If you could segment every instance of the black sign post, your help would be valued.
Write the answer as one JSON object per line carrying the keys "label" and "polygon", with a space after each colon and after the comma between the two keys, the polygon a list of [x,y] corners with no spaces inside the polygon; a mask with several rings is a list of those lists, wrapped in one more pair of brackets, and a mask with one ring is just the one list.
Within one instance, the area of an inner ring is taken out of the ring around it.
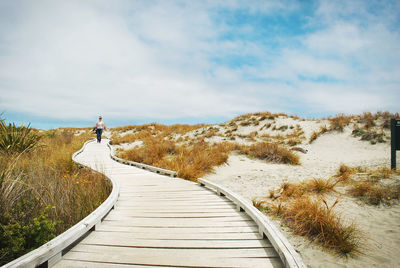
{"label": "black sign post", "polygon": [[391,119],[391,169],[396,169],[396,151],[399,150],[400,150],[400,118],[395,118],[397,119]]}

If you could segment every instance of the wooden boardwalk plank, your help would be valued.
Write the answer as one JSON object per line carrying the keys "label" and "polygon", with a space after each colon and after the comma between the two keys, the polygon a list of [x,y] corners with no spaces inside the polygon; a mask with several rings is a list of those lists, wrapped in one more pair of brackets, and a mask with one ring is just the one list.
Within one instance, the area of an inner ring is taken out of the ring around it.
{"label": "wooden boardwalk plank", "polygon": [[154,239],[155,237],[158,239],[171,239],[172,237],[177,240],[186,240],[184,239],[193,240],[242,240],[263,239],[260,235],[254,232],[246,232],[240,233],[236,232],[232,233],[226,233],[228,232],[221,233],[217,232],[213,233],[202,233],[198,232],[196,233],[190,232],[192,233],[175,232],[173,237],[170,232],[162,232],[158,231],[157,233],[144,231],[132,233],[133,232],[123,232],[120,230],[113,230],[111,229],[107,230],[99,228],[100,229],[96,229],[96,233],[109,232],[120,235],[127,235],[127,237],[132,237],[132,239]]}
{"label": "wooden boardwalk plank", "polygon": [[106,245],[96,245],[78,244],[72,251],[79,252],[106,252],[109,254],[120,254],[124,252],[132,255],[153,256],[161,255],[168,256],[179,254],[195,256],[200,257],[208,256],[221,257],[245,257],[250,258],[277,257],[277,255],[273,248],[256,248],[234,249],[187,249],[165,248],[149,248],[127,247],[117,247]]}
{"label": "wooden boardwalk plank", "polygon": [[107,216],[103,222],[105,224],[117,226],[121,226],[144,227],[165,227],[171,228],[194,227],[240,227],[253,226],[257,226],[255,222],[249,221],[236,221],[232,222],[226,221],[199,221],[195,222],[187,221],[158,221],[143,219],[144,220],[139,219],[135,221],[130,221],[108,220]]}
{"label": "wooden boardwalk plank", "polygon": [[282,267],[282,263],[277,253],[268,240],[262,238],[258,232],[258,226],[246,213],[237,211],[234,203],[195,183],[152,173],[139,168],[123,165],[112,160],[109,156],[108,151],[104,144],[91,143],[87,145],[84,151],[79,156],[78,160],[107,175],[118,181],[120,188],[120,195],[114,209],[106,216],[102,222],[96,225],[95,230],[74,247],[57,263],[55,267],[174,267]]}
{"label": "wooden boardwalk plank", "polygon": [[92,261],[107,263],[122,264],[149,265],[159,265],[179,267],[179,266],[192,267],[268,267],[282,267],[281,263],[279,258],[270,258],[266,257],[262,258],[251,258],[229,257],[223,258],[208,256],[202,256],[202,257],[179,254],[178,258],[174,255],[163,256],[152,255],[148,256],[138,255],[132,255],[124,251],[119,254],[106,254],[103,252],[81,252],[71,251],[65,255],[64,259],[69,260]]}
{"label": "wooden boardwalk plank", "polygon": [[[126,210],[118,209],[110,212],[109,215],[116,214],[129,216],[139,218],[155,218],[159,217],[164,218],[183,218],[181,217],[190,218],[209,218],[220,217],[237,216],[238,214],[233,209],[230,211],[217,211],[213,210],[197,212],[189,211],[184,212],[174,211],[165,211],[163,212],[139,210],[132,209],[134,210]],[[243,211],[240,215],[244,217],[248,217]]]}
{"label": "wooden boardwalk plank", "polygon": [[164,217],[161,215],[150,217],[137,217],[117,212],[113,212],[115,213],[111,213],[107,216],[107,220],[112,221],[117,221],[115,220],[122,221],[137,222],[139,223],[151,221],[157,221],[163,224],[174,224],[174,223],[178,224],[177,222],[181,223],[185,223],[190,222],[192,225],[197,223],[202,224],[205,222],[224,222],[253,221],[250,217],[246,215],[235,215],[225,216],[201,217],[193,215],[190,217],[183,216],[185,217]]}
{"label": "wooden boardwalk plank", "polygon": [[124,226],[120,226],[110,225],[102,223],[96,226],[96,230],[103,231],[109,231],[126,232],[134,234],[139,232],[139,234],[144,233],[157,237],[162,234],[167,234],[172,236],[170,237],[179,237],[176,235],[195,234],[213,234],[236,233],[258,233],[258,226],[234,227],[224,227],[226,226],[218,227],[192,227],[178,228],[156,227],[140,227]]}
{"label": "wooden boardwalk plank", "polygon": [[195,248],[199,249],[204,248],[211,248],[209,249],[221,248],[225,249],[230,248],[272,248],[272,245],[266,239],[248,239],[226,240],[211,239],[207,240],[193,239],[181,239],[181,240],[172,238],[168,239],[140,239],[135,235],[126,233],[108,232],[93,232],[93,233],[81,241],[80,244],[102,245],[134,247],[159,248]]}

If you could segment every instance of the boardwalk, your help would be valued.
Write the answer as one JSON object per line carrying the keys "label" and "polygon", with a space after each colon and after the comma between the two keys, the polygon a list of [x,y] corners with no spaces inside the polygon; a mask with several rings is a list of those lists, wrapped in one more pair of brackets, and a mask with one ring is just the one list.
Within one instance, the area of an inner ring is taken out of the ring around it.
{"label": "boardwalk", "polygon": [[120,196],[115,207],[95,229],[95,230],[69,251],[55,267],[113,267],[142,266],[149,267],[153,266],[162,267],[172,266],[197,267],[282,267],[281,260],[269,241],[260,237],[256,224],[243,212],[236,211],[235,206],[232,202],[197,184],[185,180],[167,177],[137,168],[118,163],[111,159],[106,144],[99,144],[92,142],[87,145],[85,149],[77,158],[79,162],[103,173],[117,181],[120,186]]}

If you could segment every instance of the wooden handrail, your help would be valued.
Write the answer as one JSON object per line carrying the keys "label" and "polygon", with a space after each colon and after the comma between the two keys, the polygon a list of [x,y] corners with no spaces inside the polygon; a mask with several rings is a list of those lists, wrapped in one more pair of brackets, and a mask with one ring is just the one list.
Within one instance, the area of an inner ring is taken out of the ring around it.
{"label": "wooden handrail", "polygon": [[[9,263],[5,264],[2,268],[27,267],[50,267],[60,260],[63,255],[67,252],[69,248],[86,236],[88,232],[94,230],[96,224],[100,223],[101,221],[109,212],[114,207],[119,195],[119,187],[116,181],[111,178],[107,178],[111,181],[113,187],[112,191],[108,198],[95,210],[79,222],[64,232],[50,241],[38,248],[20,257]],[[76,157],[83,151],[87,144],[95,140],[90,140],[85,143],[80,150],[74,153],[72,157],[73,161],[76,162]]]}
{"label": "wooden handrail", "polygon": [[237,210],[241,211],[245,211],[254,221],[258,226],[260,235],[267,237],[279,255],[286,268],[305,268],[306,266],[303,262],[299,254],[295,250],[289,242],[282,234],[267,217],[263,214],[249,202],[242,197],[226,188],[220,185],[209,181],[205,179],[199,178],[198,183],[203,186],[215,191],[219,195],[223,195],[237,205]]}
{"label": "wooden handrail", "polygon": [[[215,191],[219,195],[223,195],[236,204],[238,210],[244,211],[258,224],[259,232],[263,237],[267,237],[279,255],[286,268],[305,268],[306,266],[303,262],[300,256],[289,242],[267,217],[263,214],[249,202],[237,194],[222,186],[199,177],[198,182],[199,184]],[[121,163],[129,165],[135,166],[155,172],[175,177],[177,176],[176,172],[155,167],[132,161],[122,159],[115,156],[113,148],[109,145],[111,158]]]}

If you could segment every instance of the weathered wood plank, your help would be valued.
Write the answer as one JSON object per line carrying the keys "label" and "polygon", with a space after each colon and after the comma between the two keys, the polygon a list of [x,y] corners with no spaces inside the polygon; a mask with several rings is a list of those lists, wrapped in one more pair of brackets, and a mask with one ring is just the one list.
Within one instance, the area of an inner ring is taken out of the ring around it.
{"label": "weathered wood plank", "polygon": [[157,233],[153,232],[147,232],[145,231],[133,233],[134,232],[123,232],[119,230],[109,231],[100,228],[96,228],[96,233],[102,234],[103,233],[112,233],[116,235],[130,237],[132,240],[137,239],[158,239],[163,240],[167,239],[180,240],[247,240],[262,239],[261,235],[255,232],[245,232],[241,233],[237,232],[233,232],[227,233],[228,232],[203,233],[193,233],[175,232],[175,233],[160,231],[160,229]]}
{"label": "weathered wood plank", "polygon": [[136,193],[124,191],[125,192],[120,192],[120,196],[123,197],[142,198],[146,199],[151,198],[161,199],[168,198],[179,198],[187,200],[188,199],[198,199],[202,198],[203,199],[207,198],[216,199],[221,199],[221,198],[211,193],[204,193],[198,192],[200,193],[192,192],[188,193],[184,192],[168,194],[169,193],[161,192],[156,195],[153,193],[150,194]]}
{"label": "weathered wood plank", "polygon": [[163,213],[202,213],[213,212],[217,213],[222,212],[220,213],[227,212],[231,212],[235,211],[235,207],[225,207],[219,206],[215,207],[213,206],[191,207],[193,206],[185,207],[157,207],[150,210],[149,207],[137,207],[133,205],[131,206],[116,206],[114,210],[123,212],[125,211],[135,213],[135,212],[140,213],[140,212]]}
{"label": "weathered wood plank", "polygon": [[232,203],[189,203],[191,204],[184,202],[132,202],[128,200],[123,200],[125,201],[117,201],[116,206],[119,207],[127,207],[125,208],[132,207],[130,208],[137,207],[146,207],[158,209],[161,208],[176,208],[181,207],[188,208],[195,207],[204,208],[208,207],[219,208],[234,208],[237,206]]}
{"label": "weathered wood plank", "polygon": [[172,221],[162,220],[158,221],[142,219],[139,219],[135,221],[131,220],[127,221],[109,220],[106,218],[103,222],[110,225],[120,226],[147,227],[181,228],[184,227],[222,227],[220,226],[228,227],[237,226],[235,227],[257,226],[253,221],[232,221],[234,222],[226,221],[204,221],[200,222],[200,221],[195,222],[185,221]]}
{"label": "weathered wood plank", "polygon": [[257,209],[248,201],[243,198],[225,187],[209,181],[202,179],[198,179],[200,184],[215,190],[218,194],[222,194],[237,204],[240,209],[245,211],[257,224],[259,227],[259,232],[267,237],[271,242],[275,249],[279,255],[285,267],[297,267],[301,268],[306,267],[302,260],[300,256],[295,250],[292,246],[282,234],[270,221],[270,220]]}
{"label": "weathered wood plank", "polygon": [[[213,218],[218,217],[237,216],[238,214],[233,209],[229,211],[217,211],[199,212],[191,212],[193,211],[185,212],[177,212],[169,211],[165,212],[149,211],[126,210],[114,210],[109,213],[114,214],[124,215],[137,218],[154,218],[158,217],[165,218],[183,218],[181,217],[190,218]],[[244,215],[248,217],[243,211],[240,215]]]}
{"label": "weathered wood plank", "polygon": [[236,211],[236,205],[228,199],[216,195],[213,191],[200,186],[195,183],[152,173],[137,167],[127,166],[111,160],[103,145],[93,144],[84,154],[80,155],[80,161],[85,162],[94,169],[104,173],[118,182],[120,186],[120,194],[114,210],[110,212],[102,222],[97,224],[94,231],[92,232],[62,258],[56,267],[124,267],[128,266],[145,267],[183,267],[283,267],[279,256],[269,241],[264,239],[258,232],[258,226],[246,213]]}
{"label": "weathered wood plank", "polygon": [[109,231],[126,232],[134,234],[138,234],[145,233],[153,236],[154,237],[158,237],[161,233],[171,235],[171,237],[181,234],[190,234],[227,233],[258,233],[258,226],[230,227],[223,226],[219,227],[195,227],[175,228],[153,227],[141,227],[125,226],[121,226],[111,225],[103,222],[96,226],[96,230],[101,231]]}
{"label": "weathered wood plank", "polygon": [[105,254],[104,252],[96,253],[79,252],[71,251],[65,255],[64,259],[69,260],[92,261],[108,263],[121,264],[152,265],[199,267],[274,267],[282,267],[279,258],[228,258],[222,258],[207,256],[198,258],[197,256],[193,257],[180,254],[178,258],[172,255],[166,256],[145,256],[137,255],[133,256],[122,252],[121,254]]}
{"label": "weathered wood plank", "polygon": [[139,239],[136,234],[132,234],[120,232],[93,232],[79,243],[81,244],[105,245],[122,246],[143,247],[166,248],[264,248],[271,247],[271,245],[267,240],[261,239],[227,239],[223,240],[213,239],[208,240],[202,239],[176,239],[172,237],[169,239],[159,239],[157,236],[152,239]]}
{"label": "weathered wood plank", "polygon": [[120,197],[117,201],[124,202],[129,202],[133,204],[138,203],[150,203],[150,202],[156,206],[160,204],[178,205],[181,204],[193,204],[194,206],[199,205],[203,205],[207,204],[209,205],[213,204],[215,205],[234,204],[231,202],[226,200],[222,200],[214,199],[216,200],[198,199],[189,199],[185,200],[181,199],[157,199],[153,200],[149,199],[134,198],[124,197]]}
{"label": "weathered wood plank", "polygon": [[268,248],[247,248],[243,249],[239,248],[231,249],[191,249],[183,248],[179,249],[173,248],[151,248],[129,247],[123,247],[103,245],[94,245],[80,244],[74,247],[73,251],[78,252],[100,252],[98,253],[105,252],[108,254],[119,254],[124,253],[135,256],[141,255],[142,256],[160,256],[164,257],[178,255],[188,255],[200,258],[205,256],[212,257],[217,257],[221,258],[226,257],[239,257],[256,258],[271,257],[279,257],[272,247]]}
{"label": "weathered wood plank", "polygon": [[149,265],[145,265],[125,264],[121,264],[106,262],[91,261],[71,260],[63,259],[53,267],[60,268],[83,267],[88,268],[125,268],[129,267],[142,268],[149,268],[154,267],[158,268],[163,267],[169,267],[171,266],[156,265],[158,266]]}
{"label": "weathered wood plank", "polygon": [[168,223],[179,223],[189,222],[193,224],[197,223],[210,222],[226,222],[247,221],[253,221],[249,216],[240,214],[234,215],[225,216],[201,217],[197,216],[186,217],[188,216],[180,217],[163,217],[159,215],[152,217],[137,217],[133,216],[112,211],[107,217],[107,220],[112,221],[118,220],[121,221],[140,222],[155,221],[163,223],[161,224]]}

